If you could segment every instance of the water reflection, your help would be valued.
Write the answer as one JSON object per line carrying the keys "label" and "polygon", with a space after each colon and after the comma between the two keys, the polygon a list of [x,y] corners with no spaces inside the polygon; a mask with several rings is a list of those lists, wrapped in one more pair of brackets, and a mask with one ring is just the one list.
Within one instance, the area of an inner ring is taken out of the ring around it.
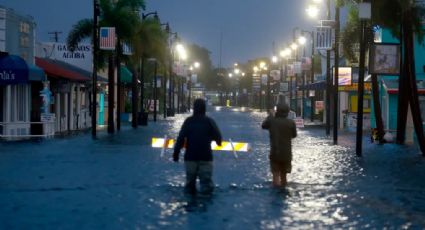
{"label": "water reflection", "polygon": [[[191,114],[179,114],[135,130],[129,129],[115,135],[101,136],[94,144],[89,135],[44,143],[39,149],[31,145],[3,146],[0,162],[4,162],[2,166],[0,195],[9,199],[1,199],[0,213],[5,216],[2,220],[8,221],[19,216],[27,225],[47,227],[39,222],[57,223],[53,216],[48,214],[60,210],[64,210],[62,215],[70,218],[68,227],[72,229],[79,228],[72,223],[93,222],[92,214],[96,214],[97,229],[107,226],[112,228],[169,229],[276,229],[294,228],[299,229],[359,229],[364,228],[425,229],[425,161],[409,148],[394,145],[372,146],[365,147],[363,159],[356,158],[351,144],[353,136],[341,132],[341,145],[334,146],[322,129],[301,129],[293,144],[294,153],[292,173],[288,175],[289,184],[283,189],[272,188],[268,157],[269,149],[268,133],[259,127],[267,113],[256,111],[234,112],[224,106],[218,111],[208,107],[208,114],[215,119],[223,134],[223,138],[249,142],[253,149],[247,153],[240,153],[237,159],[229,152],[214,152],[214,180],[216,187],[212,197],[185,196],[183,192],[185,177],[183,162],[175,163],[169,160],[172,150],[167,150],[166,157],[160,158],[160,150],[151,148],[149,141],[152,136],[165,136],[175,138],[184,119]],[[85,188],[82,190],[54,190],[58,188]],[[77,209],[70,215],[66,213],[68,206]],[[80,150],[70,152],[69,145]],[[60,202],[51,202],[51,196]],[[40,218],[39,213],[48,213]]]}

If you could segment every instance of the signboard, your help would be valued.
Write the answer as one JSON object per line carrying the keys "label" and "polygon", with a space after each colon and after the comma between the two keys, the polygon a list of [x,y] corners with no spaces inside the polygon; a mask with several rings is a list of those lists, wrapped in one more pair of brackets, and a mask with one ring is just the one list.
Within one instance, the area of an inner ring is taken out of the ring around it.
{"label": "signboard", "polygon": [[18,84],[27,83],[28,81],[28,77],[29,71],[26,63],[25,60],[18,56],[14,55],[3,55],[3,53],[1,57],[0,55],[0,85],[14,84]]}
{"label": "signboard", "polygon": [[398,44],[384,43],[375,44],[371,45],[370,52],[369,65],[370,73],[375,74],[396,75],[400,75],[400,49]]}
{"label": "signboard", "polygon": [[[338,89],[340,91],[358,91],[358,83],[354,83],[351,85],[343,86],[339,86]],[[371,91],[371,82],[365,82],[364,85],[364,90],[369,91]]]}
{"label": "signboard", "polygon": [[286,69],[287,73],[287,76],[290,77],[294,76],[295,75],[294,70],[294,66],[292,64],[288,64]]}
{"label": "signboard", "polygon": [[289,83],[287,82],[281,82],[280,85],[280,92],[288,92],[289,90]]}
{"label": "signboard", "polygon": [[192,74],[191,77],[190,81],[191,79],[191,83],[197,83],[197,74]]}
{"label": "signboard", "polygon": [[301,64],[301,69],[305,71],[311,70],[311,66],[312,62],[310,57],[302,57]]}
{"label": "signboard", "polygon": [[[343,86],[352,85],[352,68],[350,67],[339,67],[338,70],[338,84],[339,86]],[[333,77],[335,74],[335,68],[333,68]],[[333,83],[335,83],[335,80],[333,80]]]}
{"label": "signboard", "polygon": [[319,114],[319,112],[324,110],[324,101],[315,101],[315,114]]}
{"label": "signboard", "polygon": [[104,50],[115,50],[116,42],[116,40],[115,27],[100,27],[99,38],[99,49]]}
{"label": "signboard", "polygon": [[176,75],[181,76],[188,76],[188,70],[187,65],[179,62],[174,62],[173,67],[173,71]]}
{"label": "signboard", "polygon": [[[154,104],[154,100],[152,99],[148,99],[147,104],[148,102],[149,107],[149,111],[152,112],[154,112],[154,107],[155,109]],[[156,100],[156,111],[159,111],[159,100]]]}
{"label": "signboard", "polygon": [[74,51],[70,51],[66,43],[45,42],[47,43],[41,43],[41,47],[37,47],[37,54],[41,57],[62,61],[78,67],[87,71],[92,72],[92,45],[88,43],[79,43]]}
{"label": "signboard", "polygon": [[267,85],[267,80],[268,76],[266,74],[262,74],[264,75],[261,75],[261,84],[263,85]]}
{"label": "signboard", "polygon": [[280,79],[280,70],[271,70],[270,72],[270,76],[272,80],[277,81],[281,80]]}
{"label": "signboard", "polygon": [[331,50],[332,48],[333,42],[333,38],[332,27],[330,26],[319,26],[321,27],[316,27],[316,40],[315,38],[316,49],[321,50]]}
{"label": "signboard", "polygon": [[133,54],[133,50],[131,46],[127,43],[123,42],[122,45],[122,54],[125,55],[129,56]]}
{"label": "signboard", "polygon": [[253,75],[253,81],[252,86],[253,90],[259,90],[261,88],[260,83],[260,76],[258,75]]}
{"label": "signboard", "polygon": [[294,73],[296,74],[300,74],[302,73],[301,62],[297,61],[298,62],[294,62],[293,67],[294,65]]}
{"label": "signboard", "polygon": [[41,113],[40,117],[40,121],[43,122],[54,122],[55,120],[55,114],[53,113]]}
{"label": "signboard", "polygon": [[295,122],[297,128],[304,128],[304,119],[297,117],[293,119]]}

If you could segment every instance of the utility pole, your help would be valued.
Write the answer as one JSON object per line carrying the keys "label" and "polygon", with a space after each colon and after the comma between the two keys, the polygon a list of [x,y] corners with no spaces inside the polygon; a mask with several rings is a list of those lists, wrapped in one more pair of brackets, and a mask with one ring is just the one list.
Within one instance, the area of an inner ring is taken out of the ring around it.
{"label": "utility pole", "polygon": [[97,123],[96,125],[97,117],[97,61],[99,45],[98,40],[98,25],[99,5],[97,1],[97,0],[93,0],[93,41],[92,39],[93,45],[93,61],[92,82],[92,101],[91,105],[92,105],[91,109],[92,127],[92,138],[96,139],[96,129]]}
{"label": "utility pole", "polygon": [[[338,75],[339,73],[339,45],[340,23],[340,9],[336,2],[335,5],[335,35],[334,66],[334,108],[333,113],[334,111],[333,124],[333,144],[337,146],[338,140],[338,129],[339,125],[338,121],[339,113],[339,89],[338,91],[339,83]],[[359,108],[357,109],[361,109],[363,108]]]}
{"label": "utility pole", "polygon": [[[59,40],[59,34],[63,34],[62,33],[61,31],[51,31],[53,32],[48,32],[48,34],[53,35],[53,40],[57,43]],[[96,1],[94,1],[95,3],[93,4],[96,4]]]}
{"label": "utility pole", "polygon": [[[330,50],[327,50],[326,53],[326,104],[325,102],[326,110],[326,135],[329,136],[330,136],[330,113],[331,113],[330,109],[330,105],[331,99],[330,101],[331,88],[332,80],[331,82],[330,65]],[[330,4],[330,0],[327,0],[327,19],[330,20],[331,20],[330,8],[331,2]]]}

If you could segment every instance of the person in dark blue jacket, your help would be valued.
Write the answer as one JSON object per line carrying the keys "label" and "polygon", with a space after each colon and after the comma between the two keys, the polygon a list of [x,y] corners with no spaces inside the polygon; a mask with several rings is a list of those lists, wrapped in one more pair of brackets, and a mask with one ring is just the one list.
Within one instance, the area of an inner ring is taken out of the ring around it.
{"label": "person in dark blue jacket", "polygon": [[185,145],[186,150],[184,157],[186,173],[186,179],[185,192],[192,194],[196,193],[196,180],[199,176],[200,184],[200,189],[201,193],[210,193],[214,190],[214,185],[212,178],[213,165],[212,163],[213,159],[211,147],[211,142],[214,141],[220,146],[222,141],[222,136],[214,120],[206,115],[206,104],[204,99],[195,99],[193,107],[193,115],[187,118],[184,122],[182,126],[174,148],[173,160],[178,163],[181,148]]}

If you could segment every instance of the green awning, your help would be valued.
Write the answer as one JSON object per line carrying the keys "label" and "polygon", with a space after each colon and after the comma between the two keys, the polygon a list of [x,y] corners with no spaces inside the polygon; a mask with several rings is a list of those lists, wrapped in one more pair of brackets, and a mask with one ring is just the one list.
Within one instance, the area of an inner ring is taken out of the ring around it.
{"label": "green awning", "polygon": [[29,80],[32,81],[46,81],[47,79],[45,75],[44,70],[36,66],[31,64],[26,64],[28,65],[29,73]]}
{"label": "green awning", "polygon": [[120,71],[121,84],[122,83],[132,83],[132,78],[133,74],[131,72],[127,67],[123,66],[121,66]]}

